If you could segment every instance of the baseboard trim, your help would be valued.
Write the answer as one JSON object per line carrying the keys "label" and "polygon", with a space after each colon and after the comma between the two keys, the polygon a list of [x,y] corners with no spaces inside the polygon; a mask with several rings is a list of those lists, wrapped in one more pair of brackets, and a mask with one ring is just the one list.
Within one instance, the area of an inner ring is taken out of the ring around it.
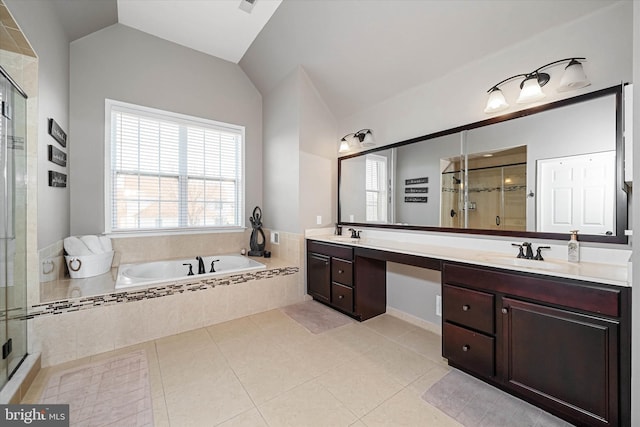
{"label": "baseboard trim", "polygon": [[429,322],[425,320],[392,307],[386,306],[386,312],[387,314],[405,321],[423,329],[424,329],[439,335],[442,335],[442,328],[440,324],[436,324]]}

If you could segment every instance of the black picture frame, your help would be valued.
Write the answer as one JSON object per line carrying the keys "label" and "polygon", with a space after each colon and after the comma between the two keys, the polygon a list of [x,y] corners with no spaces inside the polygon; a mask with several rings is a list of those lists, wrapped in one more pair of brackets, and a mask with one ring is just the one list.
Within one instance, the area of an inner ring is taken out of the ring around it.
{"label": "black picture frame", "polygon": [[423,193],[428,193],[428,187],[409,187],[405,188],[405,194]]}
{"label": "black picture frame", "polygon": [[48,132],[62,147],[66,147],[67,141],[67,135],[61,127],[57,123],[53,118],[48,118]]}
{"label": "black picture frame", "polygon": [[56,171],[48,170],[48,183],[50,187],[63,188],[67,187],[67,175]]}
{"label": "black picture frame", "polygon": [[405,185],[425,184],[426,184],[429,182],[429,178],[427,177],[423,177],[419,178],[405,179]]}
{"label": "black picture frame", "polygon": [[407,203],[427,203],[428,201],[428,197],[420,196],[408,196],[404,198],[404,201]]}
{"label": "black picture frame", "polygon": [[66,153],[58,149],[52,145],[48,145],[48,160],[55,164],[59,165],[66,168],[67,161],[67,157]]}

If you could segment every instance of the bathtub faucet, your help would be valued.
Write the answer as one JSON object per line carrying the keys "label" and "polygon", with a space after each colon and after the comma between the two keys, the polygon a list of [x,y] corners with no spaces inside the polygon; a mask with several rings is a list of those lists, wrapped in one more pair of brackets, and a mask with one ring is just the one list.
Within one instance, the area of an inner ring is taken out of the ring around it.
{"label": "bathtub faucet", "polygon": [[196,260],[198,260],[198,274],[204,274],[206,273],[204,263],[203,258],[197,255]]}
{"label": "bathtub faucet", "polygon": [[214,267],[214,263],[221,261],[218,259],[214,260],[212,260],[211,263],[211,268],[210,273],[214,273],[216,272]]}

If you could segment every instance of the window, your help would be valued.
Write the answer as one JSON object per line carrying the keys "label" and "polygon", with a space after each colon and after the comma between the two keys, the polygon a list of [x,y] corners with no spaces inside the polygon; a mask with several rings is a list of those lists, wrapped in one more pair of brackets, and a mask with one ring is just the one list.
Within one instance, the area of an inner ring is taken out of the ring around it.
{"label": "window", "polygon": [[107,100],[106,105],[107,132],[106,197],[106,231],[116,232],[241,227],[244,208],[244,128],[203,119]]}
{"label": "window", "polygon": [[366,155],[366,185],[365,189],[366,193],[366,221],[383,222],[387,222],[387,190],[386,181],[387,157],[376,155]]}

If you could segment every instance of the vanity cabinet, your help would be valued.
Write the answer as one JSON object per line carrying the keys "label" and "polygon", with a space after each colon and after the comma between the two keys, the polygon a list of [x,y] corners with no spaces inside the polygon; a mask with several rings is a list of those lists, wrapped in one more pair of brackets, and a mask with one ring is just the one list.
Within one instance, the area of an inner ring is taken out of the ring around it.
{"label": "vanity cabinet", "polygon": [[307,293],[315,299],[349,315],[359,320],[365,320],[386,312],[386,265],[384,261],[358,257],[355,253],[354,248],[350,246],[307,240]]}
{"label": "vanity cabinet", "polygon": [[443,355],[452,366],[462,369],[577,425],[594,426],[608,426],[629,425],[630,389],[628,377],[630,368],[629,289],[553,277],[450,263],[443,263]]}

